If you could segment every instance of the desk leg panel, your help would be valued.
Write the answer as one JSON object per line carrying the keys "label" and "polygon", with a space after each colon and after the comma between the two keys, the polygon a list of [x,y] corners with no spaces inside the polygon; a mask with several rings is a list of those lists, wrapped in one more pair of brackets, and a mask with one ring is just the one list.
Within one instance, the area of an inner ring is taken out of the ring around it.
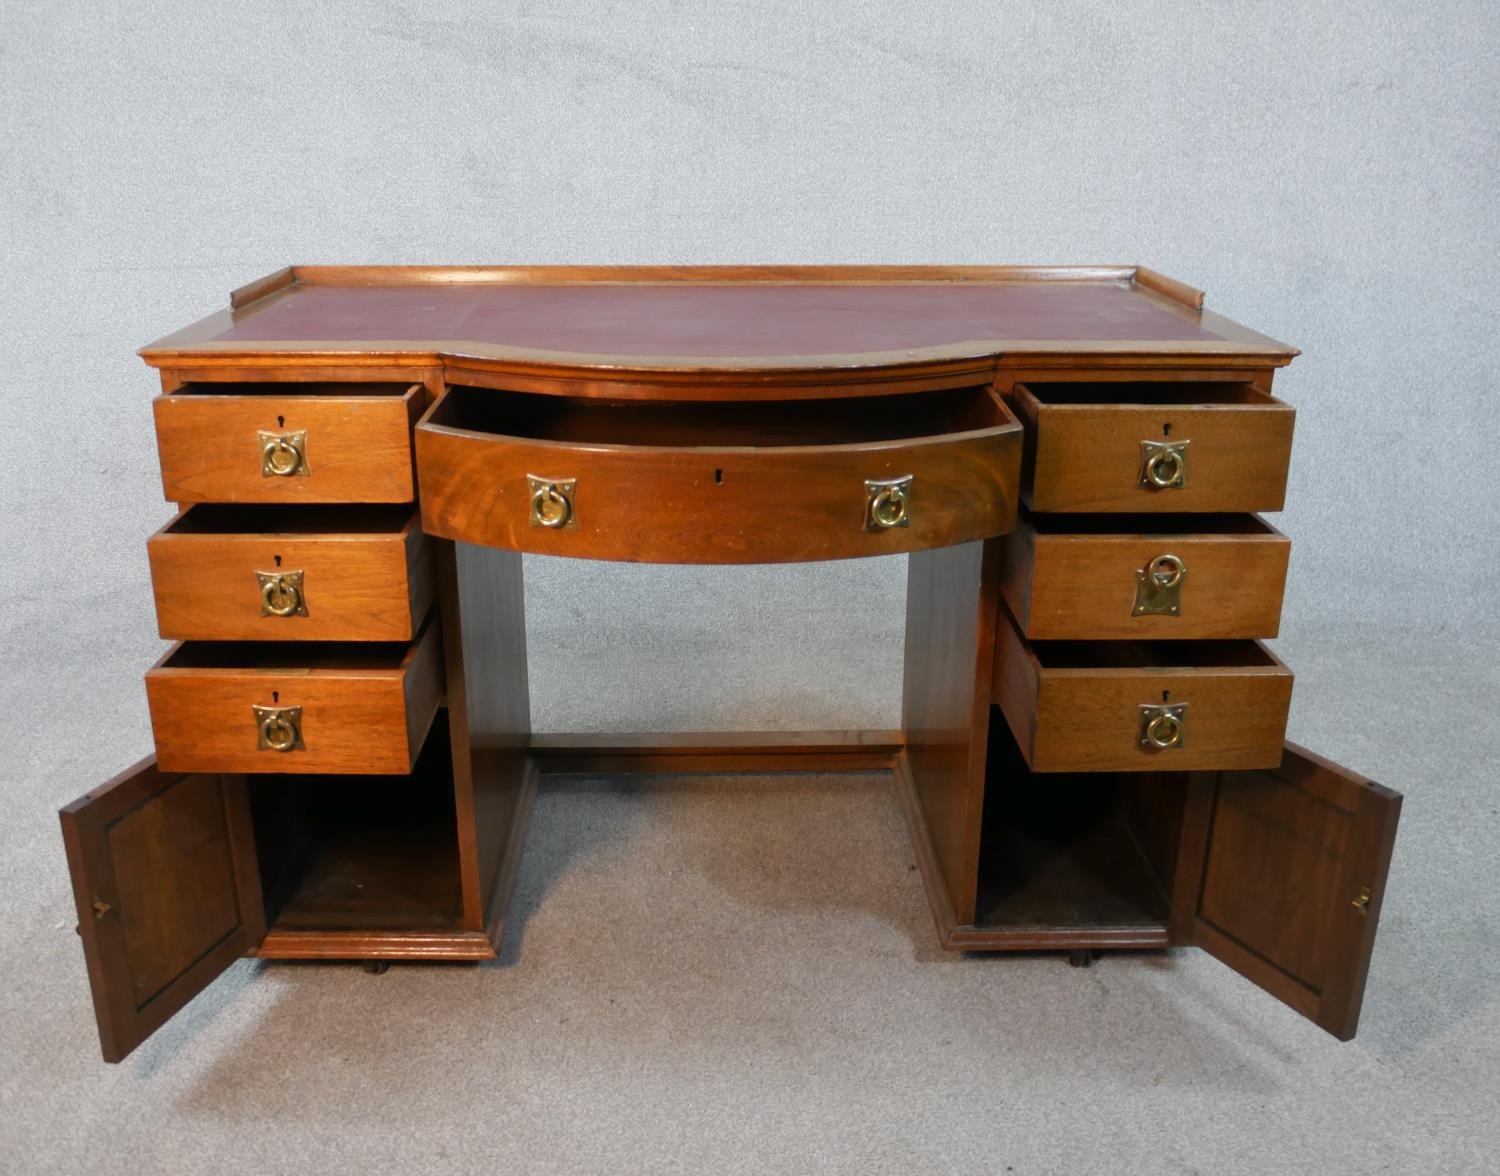
{"label": "desk leg panel", "polygon": [[448,714],[451,727],[465,927],[487,932],[497,948],[508,909],[535,790],[536,769],[527,754],[530,728],[521,555],[513,552],[436,540],[447,675]]}
{"label": "desk leg panel", "polygon": [[[911,554],[909,563],[903,707],[903,723],[911,796],[923,819],[912,824],[914,836],[929,843],[917,846],[918,857],[930,860],[936,869],[923,872],[930,886],[939,878],[946,889],[948,902],[959,925],[973,922],[976,905],[990,692],[998,591],[999,544],[995,539]],[[945,907],[934,898],[934,910]]]}

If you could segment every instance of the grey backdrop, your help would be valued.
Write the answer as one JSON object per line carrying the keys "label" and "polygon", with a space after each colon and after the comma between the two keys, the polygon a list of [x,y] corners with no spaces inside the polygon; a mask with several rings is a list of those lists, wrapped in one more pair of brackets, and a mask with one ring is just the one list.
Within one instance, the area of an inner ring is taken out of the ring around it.
{"label": "grey backdrop", "polygon": [[[1495,1078],[1495,801],[1497,431],[1500,66],[1495,5],[1482,1],[1337,3],[1006,2],[483,5],[426,1],[222,4],[7,3],[0,17],[6,362],[3,491],[5,778],[1,1016],[27,1048],[0,1065],[0,1105],[27,1108],[3,1146],[62,1111],[64,1082],[35,1068],[57,1059],[89,1083],[147,1082],[93,1065],[53,810],[150,749],[141,674],[158,653],[143,540],[170,513],[160,494],[149,407],[156,376],[132,355],[136,346],[225,304],[228,289],[287,263],[710,262],[1141,262],[1207,290],[1210,307],[1305,350],[1276,386],[1299,411],[1288,510],[1275,520],[1296,542],[1280,652],[1298,673],[1291,733],[1405,790],[1409,798],[1364,1038],[1340,1055],[1294,1038],[1326,1063],[1311,1086],[1361,1087],[1392,1113],[1424,1098],[1449,1109],[1431,1147],[1474,1136],[1463,1091]],[[628,568],[530,559],[528,612],[535,726],[546,730],[886,726],[898,717],[904,562],[889,560],[777,569]],[[160,1105],[114,1085],[126,1108]],[[1378,1066],[1405,1079],[1376,1093]]]}

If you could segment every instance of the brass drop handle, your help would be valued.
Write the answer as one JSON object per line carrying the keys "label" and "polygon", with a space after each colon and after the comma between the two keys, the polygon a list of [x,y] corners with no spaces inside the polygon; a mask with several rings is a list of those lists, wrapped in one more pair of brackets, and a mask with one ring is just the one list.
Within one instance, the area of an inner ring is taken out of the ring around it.
{"label": "brass drop handle", "polygon": [[532,475],[527,475],[531,492],[530,505],[530,525],[554,529],[575,528],[574,499],[576,491],[576,479],[553,479]]}
{"label": "brass drop handle", "polygon": [[261,606],[262,615],[282,617],[307,616],[307,609],[303,586],[304,570],[288,570],[281,572],[256,572],[260,582]]}
{"label": "brass drop handle", "polygon": [[1185,736],[1186,704],[1171,705],[1144,705],[1140,707],[1140,728],[1139,741],[1141,747],[1150,750],[1166,750],[1183,746]]}
{"label": "brass drop handle", "polygon": [[866,530],[877,531],[910,526],[909,506],[914,476],[908,475],[891,479],[869,479],[865,480],[866,498]]}
{"label": "brass drop handle", "polygon": [[1151,489],[1180,489],[1185,487],[1189,441],[1169,442],[1143,441],[1141,443],[1141,457],[1140,486]]}
{"label": "brass drop handle", "polygon": [[261,430],[257,435],[262,446],[262,477],[275,477],[309,476],[310,471],[307,460],[307,443],[306,430],[298,430],[284,433]]}
{"label": "brass drop handle", "polygon": [[1158,556],[1149,563],[1146,570],[1147,575],[1158,588],[1169,589],[1178,585],[1186,573],[1186,567],[1181,558],[1173,554],[1165,553]]}
{"label": "brass drop handle", "polygon": [[1181,592],[1187,573],[1187,566],[1180,556],[1164,553],[1150,560],[1144,567],[1135,571],[1136,595],[1132,616],[1153,615],[1181,616]]}
{"label": "brass drop handle", "polygon": [[258,737],[257,750],[269,750],[283,753],[299,750],[304,747],[301,729],[301,706],[281,707],[254,706]]}

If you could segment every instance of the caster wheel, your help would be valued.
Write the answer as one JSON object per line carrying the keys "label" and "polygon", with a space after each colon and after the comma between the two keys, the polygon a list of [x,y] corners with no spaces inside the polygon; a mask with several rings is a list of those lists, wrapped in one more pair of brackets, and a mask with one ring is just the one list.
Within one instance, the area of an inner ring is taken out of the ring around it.
{"label": "caster wheel", "polygon": [[1090,949],[1081,949],[1068,951],[1068,962],[1071,967],[1085,968],[1090,966],[1094,958],[1094,952]]}
{"label": "caster wheel", "polygon": [[390,967],[390,962],[385,960],[370,960],[363,963],[363,970],[367,973],[373,975],[380,975],[385,973]]}

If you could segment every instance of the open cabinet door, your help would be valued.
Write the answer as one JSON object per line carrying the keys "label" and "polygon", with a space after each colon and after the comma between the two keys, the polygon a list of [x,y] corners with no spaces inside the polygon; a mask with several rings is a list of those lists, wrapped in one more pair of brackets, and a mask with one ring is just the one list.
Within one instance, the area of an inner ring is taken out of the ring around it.
{"label": "open cabinet door", "polygon": [[265,934],[265,920],[245,779],[238,776],[162,773],[151,757],[61,810],[60,814],[104,1060],[118,1063],[242,955],[258,946]]}
{"label": "open cabinet door", "polygon": [[1354,1037],[1403,797],[1288,742],[1278,769],[1222,772],[1203,780],[1190,799],[1188,856],[1201,881],[1184,938],[1210,953],[1343,1041]]}

